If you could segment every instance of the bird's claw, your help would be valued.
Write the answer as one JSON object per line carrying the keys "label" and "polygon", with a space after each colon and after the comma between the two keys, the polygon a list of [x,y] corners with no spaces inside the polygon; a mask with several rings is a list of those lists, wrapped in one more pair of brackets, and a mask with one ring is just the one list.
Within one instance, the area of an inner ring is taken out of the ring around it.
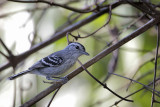
{"label": "bird's claw", "polygon": [[52,78],[48,79],[53,81],[52,82],[46,81],[42,81],[45,83],[53,84],[57,83],[61,83],[62,85],[68,82],[68,78],[66,77],[59,77],[59,79],[52,79],[54,78],[50,79]]}

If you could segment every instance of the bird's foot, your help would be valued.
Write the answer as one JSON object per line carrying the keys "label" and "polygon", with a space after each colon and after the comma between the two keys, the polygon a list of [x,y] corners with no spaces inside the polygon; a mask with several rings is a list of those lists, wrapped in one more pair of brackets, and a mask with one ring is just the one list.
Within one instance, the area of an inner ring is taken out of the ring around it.
{"label": "bird's foot", "polygon": [[[42,82],[52,84],[59,83],[63,84],[62,85],[68,82],[68,79],[65,75],[65,77],[56,77],[52,78],[48,77],[50,78],[46,77],[47,80],[52,80],[52,82],[44,81]],[[54,78],[58,78],[59,79],[54,79]]]}

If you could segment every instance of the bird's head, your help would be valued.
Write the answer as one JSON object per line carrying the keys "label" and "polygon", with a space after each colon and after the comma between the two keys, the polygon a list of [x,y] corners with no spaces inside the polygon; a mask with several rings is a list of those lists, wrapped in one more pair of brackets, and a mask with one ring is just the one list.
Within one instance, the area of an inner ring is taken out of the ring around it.
{"label": "bird's head", "polygon": [[78,57],[82,55],[88,55],[86,56],[90,55],[85,51],[85,47],[81,44],[77,42],[72,42],[65,48],[68,50],[75,56]]}

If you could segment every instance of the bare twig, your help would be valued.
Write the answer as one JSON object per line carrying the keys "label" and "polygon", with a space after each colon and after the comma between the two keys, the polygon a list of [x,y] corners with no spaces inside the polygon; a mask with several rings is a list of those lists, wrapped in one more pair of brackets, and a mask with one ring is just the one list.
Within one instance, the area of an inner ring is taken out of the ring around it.
{"label": "bare twig", "polygon": [[0,15],[0,18],[4,18],[14,14],[18,14],[17,13],[25,11],[30,12],[41,10],[46,9],[44,8],[49,8],[45,6],[46,7],[38,7],[26,9],[23,9],[12,12],[6,13]]}
{"label": "bare twig", "polygon": [[[112,56],[109,62],[108,67],[108,73],[103,81],[103,84],[105,82],[110,78],[111,74],[111,73],[115,72],[117,65],[119,53],[119,49],[115,50],[112,54]],[[109,28],[109,32],[112,37],[114,41],[111,42],[113,43],[117,43],[118,41],[119,31],[117,27],[116,27],[112,29]]]}
{"label": "bare twig", "polygon": [[129,102],[133,102],[133,100],[129,100],[122,97],[110,89],[107,85],[108,84],[104,84],[101,82],[88,71],[79,60],[78,61],[81,66],[93,79],[102,86],[113,94],[121,99]]}
{"label": "bare twig", "polygon": [[68,31],[66,35],[68,46],[71,42],[69,39],[69,34],[72,34],[69,32]]}
{"label": "bare twig", "polygon": [[142,49],[135,48],[129,47],[123,47],[119,49],[129,52],[142,52],[140,53],[150,52],[152,50]]}
{"label": "bare twig", "polygon": [[[137,72],[145,65],[150,62],[152,62],[156,59],[155,58],[151,58],[151,59],[145,62],[139,66],[136,70],[136,71],[132,77],[132,79],[136,76]],[[132,82],[131,80],[129,84],[128,83],[127,92]],[[159,55],[158,58],[160,57]]]}
{"label": "bare twig", "polygon": [[11,57],[12,56],[14,55],[12,53],[5,44],[1,39],[0,37],[0,42]]}
{"label": "bare twig", "polygon": [[106,23],[96,30],[88,35],[82,37],[78,35],[79,36],[75,36],[70,33],[71,37],[72,36],[77,40],[79,38],[86,38],[93,35],[103,28],[104,27],[110,22],[112,13],[111,10],[112,12],[111,8],[112,10],[112,5],[110,5],[109,8],[109,17]]}
{"label": "bare twig", "polygon": [[137,18],[141,16],[139,14],[135,15],[124,15],[116,13],[113,13],[111,14],[119,17],[128,18]]}
{"label": "bare twig", "polygon": [[[130,94],[125,97],[126,98],[127,98],[141,91],[142,90],[146,88],[144,87],[142,88],[141,88]],[[109,106],[112,107],[119,104],[121,101],[124,101],[122,100],[118,100],[120,101],[116,101],[113,105]],[[154,83],[152,82],[147,85],[149,86],[153,84]],[[160,80],[160,78],[157,78],[156,81]]]}
{"label": "bare twig", "polygon": [[[68,26],[72,24],[73,24],[74,21],[83,16],[83,14],[78,14],[78,15],[71,19],[71,14],[68,18],[68,21],[66,22],[61,26],[57,28],[55,32],[61,31],[61,29],[63,29]],[[75,12],[75,14],[76,14],[76,13]]]}
{"label": "bare twig", "polygon": [[132,81],[141,85],[146,88],[146,89],[151,90],[155,93],[156,91],[159,95],[160,93],[160,92],[144,84],[130,78],[114,73],[111,73],[111,74],[124,78]]}
{"label": "bare twig", "polygon": [[71,7],[61,4],[56,3],[52,1],[52,2],[41,0],[36,1],[38,0],[35,1],[31,0],[30,1],[26,0],[27,1],[23,0],[7,0],[9,1],[21,3],[43,3],[47,4],[51,6],[55,6],[62,7],[62,8],[70,10],[75,12],[82,13],[87,13],[92,12],[98,9],[97,8],[97,7],[94,8],[89,10],[87,9],[79,9]]}
{"label": "bare twig", "polygon": [[152,16],[152,17],[156,17],[156,14],[155,16],[154,11],[152,12],[150,12],[149,8],[144,5],[143,2],[134,2],[130,0],[124,0],[127,2],[131,5],[135,7],[143,12]]}
{"label": "bare twig", "polygon": [[142,0],[144,4],[144,6],[145,4],[148,9],[150,13],[155,14],[159,14],[160,12],[155,9],[155,7],[153,7],[151,3],[147,2],[146,0]]}
{"label": "bare twig", "polygon": [[1,54],[7,59],[9,59],[9,57],[2,52],[0,50],[0,54]]}
{"label": "bare twig", "polygon": [[[12,53],[11,50],[9,50],[7,46],[5,44],[1,39],[0,37],[0,42],[7,52],[8,54],[9,55],[5,57],[10,61],[8,62],[10,62],[12,67],[15,68],[17,64],[16,62],[15,64],[15,57]],[[1,54],[3,54],[2,51]],[[4,55],[5,55],[5,54],[4,53]]]}
{"label": "bare twig", "polygon": [[[95,107],[93,106],[99,105],[106,102],[107,101],[111,100],[111,96],[108,97],[104,99],[104,98],[90,105],[92,106],[89,107]],[[127,96],[129,97],[147,88],[143,87],[130,94]],[[119,107],[117,106],[118,104],[119,103],[124,100],[120,100],[118,101],[117,101],[112,105],[108,107]],[[145,86],[149,87],[153,82],[152,82],[147,85]],[[124,85],[118,89],[117,90],[121,89],[127,85]],[[155,93],[155,96],[156,94],[159,98],[160,97],[159,94]],[[159,77],[156,81],[157,83],[160,79],[160,78]],[[149,91],[151,91],[150,89]]]}
{"label": "bare twig", "polygon": [[[153,89],[155,89],[156,76],[157,72],[157,66],[158,52],[159,47],[160,33],[160,23],[158,23],[157,26],[157,45],[155,59],[155,65],[154,72],[153,85]],[[151,107],[153,107],[155,99],[154,90],[152,94]]]}
{"label": "bare twig", "polygon": [[123,29],[121,29],[123,30],[118,33],[121,34],[126,31],[134,25],[139,21],[145,16],[147,15],[145,14],[142,15],[129,24],[128,26]]}
{"label": "bare twig", "polygon": [[16,94],[17,90],[16,85],[16,81],[15,79],[13,85],[14,83],[13,87],[14,85],[13,92],[13,103],[12,107],[16,107]]}
{"label": "bare twig", "polygon": [[51,107],[50,106],[53,100],[59,91],[61,87],[57,89],[53,95],[50,101],[47,106],[47,107]]}

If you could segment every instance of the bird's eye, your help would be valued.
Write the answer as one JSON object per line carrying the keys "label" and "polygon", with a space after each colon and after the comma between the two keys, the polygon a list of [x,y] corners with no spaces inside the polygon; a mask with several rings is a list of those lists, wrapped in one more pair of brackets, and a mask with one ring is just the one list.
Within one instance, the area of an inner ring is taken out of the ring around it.
{"label": "bird's eye", "polygon": [[79,49],[79,46],[76,46],[76,49]]}

